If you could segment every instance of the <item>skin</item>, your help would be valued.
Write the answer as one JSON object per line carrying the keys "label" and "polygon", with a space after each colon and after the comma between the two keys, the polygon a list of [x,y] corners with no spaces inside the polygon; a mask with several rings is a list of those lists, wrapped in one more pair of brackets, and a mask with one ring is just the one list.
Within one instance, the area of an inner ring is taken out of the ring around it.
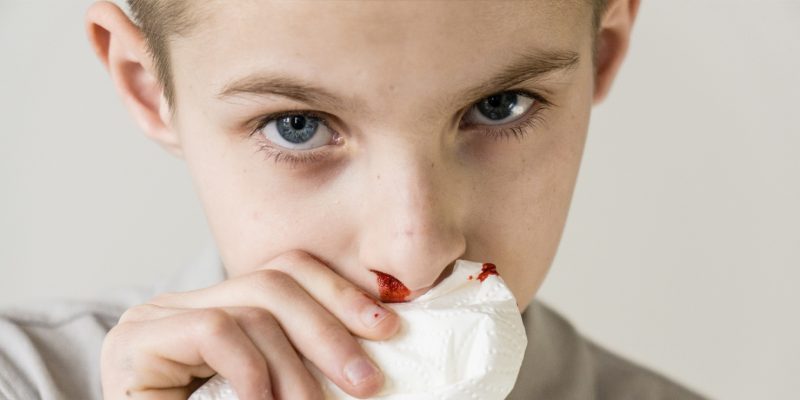
{"label": "skin", "polygon": [[[554,258],[565,223],[586,138],[591,108],[606,96],[626,52],[639,1],[612,0],[600,26],[597,66],[591,63],[590,7],[583,2],[541,0],[526,2],[431,2],[422,7],[417,2],[236,2],[210,2],[202,8],[200,28],[173,40],[171,56],[177,106],[169,109],[140,31],[116,5],[99,1],[86,12],[87,35],[128,108],[148,136],[187,163],[230,279],[200,291],[164,294],[127,311],[105,339],[101,364],[105,398],[183,398],[215,371],[227,377],[242,398],[321,398],[318,386],[303,363],[305,358],[349,394],[363,398],[378,392],[384,380],[379,371],[357,384],[348,381],[348,368],[366,357],[352,335],[378,340],[389,338],[399,329],[399,318],[381,305],[374,269],[396,277],[411,290],[410,301],[447,276],[455,259],[494,262],[523,310],[533,299]],[[537,123],[520,137],[494,138],[486,132],[518,124],[524,117],[464,126],[459,123],[480,113],[456,93],[487,79],[507,64],[515,53],[556,49],[574,51],[580,58],[574,67],[508,88],[540,94],[552,105],[537,110]],[[274,151],[286,142],[269,141],[260,131],[253,135],[252,121],[269,113],[309,109],[328,120],[336,136],[320,143],[318,160],[302,163],[275,160]],[[291,75],[327,89],[354,107],[313,106],[275,95],[216,96],[232,80],[256,71]]]}

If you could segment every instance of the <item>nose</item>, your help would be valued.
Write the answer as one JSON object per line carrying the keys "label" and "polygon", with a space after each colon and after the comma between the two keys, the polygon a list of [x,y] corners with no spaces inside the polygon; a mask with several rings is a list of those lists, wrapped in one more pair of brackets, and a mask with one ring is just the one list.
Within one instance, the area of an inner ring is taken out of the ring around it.
{"label": "nose", "polygon": [[410,291],[404,300],[411,300],[423,293],[452,270],[453,262],[464,254],[466,241],[459,224],[464,199],[459,196],[458,181],[452,174],[453,169],[446,165],[442,157],[437,160],[412,146],[396,146],[371,159],[369,167],[364,169],[371,172],[364,178],[370,180],[363,187],[369,188],[365,194],[361,215],[362,221],[359,240],[359,256],[361,265],[377,275],[377,284],[388,282],[396,286],[397,282],[386,281],[388,275],[396,279]]}

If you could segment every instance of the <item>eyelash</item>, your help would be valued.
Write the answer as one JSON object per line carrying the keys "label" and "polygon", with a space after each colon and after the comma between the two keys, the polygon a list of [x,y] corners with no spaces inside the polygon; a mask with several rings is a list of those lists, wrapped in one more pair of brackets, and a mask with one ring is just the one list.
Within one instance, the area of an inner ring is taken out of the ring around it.
{"label": "eyelash", "polygon": [[[540,123],[544,122],[542,112],[554,104],[540,95],[524,90],[510,90],[498,92],[496,94],[503,93],[514,94],[531,98],[535,101],[534,105],[526,113],[521,116],[508,127],[488,127],[483,129],[485,135],[496,140],[514,138],[520,140],[532,130]],[[471,129],[474,125],[460,125],[460,128],[464,128]],[[468,111],[472,109],[476,104],[473,104]]]}
{"label": "eyelash", "polygon": [[282,150],[275,147],[265,138],[261,135],[255,135],[270,122],[288,116],[296,116],[313,117],[319,120],[321,124],[333,132],[334,140],[339,137],[339,133],[330,126],[326,117],[317,112],[305,110],[289,110],[263,116],[258,119],[256,125],[250,133],[250,137],[254,135],[258,137],[258,146],[256,150],[264,153],[266,160],[273,159],[275,163],[287,163],[293,166],[299,164],[308,164],[322,161],[329,154],[324,150],[310,150],[300,151]]}
{"label": "eyelash", "polygon": [[[320,123],[333,132],[335,141],[340,135],[328,123],[328,119],[323,115],[317,112],[305,110],[291,110],[265,115],[258,119],[255,128],[250,132],[250,136],[259,136],[257,151],[262,151],[268,161],[271,157],[275,163],[283,162],[295,166],[301,164],[310,164],[324,160],[330,153],[324,150],[313,150],[299,151],[283,150],[276,148],[264,137],[256,134],[270,122],[288,116],[295,116],[300,115],[319,119]],[[483,129],[485,135],[495,140],[514,138],[520,140],[530,131],[544,120],[541,112],[550,107],[552,103],[540,95],[524,90],[509,90],[495,93],[505,93],[525,96],[535,100],[534,105],[511,126],[499,128],[493,127]],[[471,129],[475,124],[460,125],[459,128]],[[468,110],[475,106],[473,103]]]}

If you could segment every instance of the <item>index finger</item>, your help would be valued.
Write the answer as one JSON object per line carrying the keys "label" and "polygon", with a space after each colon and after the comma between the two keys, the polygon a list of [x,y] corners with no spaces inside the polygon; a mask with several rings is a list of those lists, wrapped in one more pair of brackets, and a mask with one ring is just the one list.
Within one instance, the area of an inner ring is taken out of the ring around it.
{"label": "index finger", "polygon": [[[395,334],[400,326],[400,318],[384,304],[342,277],[316,258],[306,252],[294,250],[283,254],[252,273],[233,278],[231,280],[248,279],[249,275],[258,274],[266,269],[280,271],[291,277],[318,303],[345,325],[351,333],[364,338],[375,340],[387,339]],[[206,290],[210,288],[180,293],[180,300],[183,304],[168,299],[169,294],[163,295],[159,298],[177,307],[210,307],[222,305],[217,301],[225,301],[225,298],[216,299],[216,290]],[[219,297],[228,297],[221,293]]]}

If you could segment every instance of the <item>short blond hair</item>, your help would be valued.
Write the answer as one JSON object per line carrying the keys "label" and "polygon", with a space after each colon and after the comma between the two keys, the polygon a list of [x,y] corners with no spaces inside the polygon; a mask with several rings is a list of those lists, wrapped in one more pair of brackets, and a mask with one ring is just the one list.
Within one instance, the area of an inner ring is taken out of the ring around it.
{"label": "short blond hair", "polygon": [[[202,12],[202,2],[192,2],[184,0],[127,0],[133,21],[137,24],[144,35],[148,51],[152,58],[156,69],[158,79],[163,89],[165,98],[171,110],[175,110],[175,92],[169,54],[169,38],[176,36],[185,35],[203,18],[198,18]],[[594,38],[599,28],[600,22],[607,5],[607,0],[585,0],[593,7],[592,32],[595,47],[592,53],[596,53],[596,42]]]}

